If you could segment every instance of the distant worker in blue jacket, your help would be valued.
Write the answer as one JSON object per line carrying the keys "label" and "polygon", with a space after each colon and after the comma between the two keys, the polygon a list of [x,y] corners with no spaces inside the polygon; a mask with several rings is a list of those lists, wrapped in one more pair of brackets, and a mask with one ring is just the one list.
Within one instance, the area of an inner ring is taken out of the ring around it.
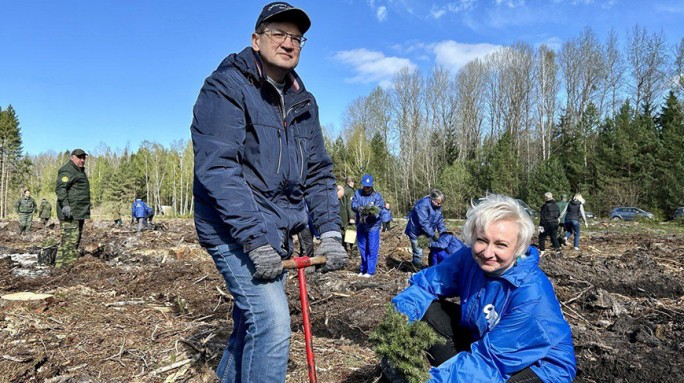
{"label": "distant worker in blue jacket", "polygon": [[361,180],[362,188],[355,191],[352,201],[352,209],[356,214],[357,243],[361,260],[361,263],[359,276],[366,277],[371,277],[375,274],[377,261],[379,252],[381,223],[380,214],[384,205],[384,201],[380,193],[375,190],[373,177],[369,174],[364,174]]}
{"label": "distant worker in blue jacket", "polygon": [[148,214],[151,209],[141,198],[137,198],[133,203],[131,209],[131,215],[137,222],[137,233],[141,232],[142,228],[147,226],[147,218]]}
{"label": "distant worker in blue jacket", "polygon": [[341,239],[339,211],[332,162],[326,151],[316,99],[307,89],[295,69],[304,50],[311,21],[306,12],[285,2],[272,2],[263,7],[249,36],[250,45],[238,53],[230,54],[204,82],[194,107],[191,131],[194,154],[194,219],[199,242],[211,256],[233,298],[232,331],[217,370],[218,382],[270,383],[286,381],[291,331],[288,301],[284,288],[287,277],[281,262],[294,254],[293,237],[307,228],[310,213],[314,228],[320,235],[320,243],[313,253],[328,260],[318,271],[327,272],[343,268],[349,260]]}
{"label": "distant worker in blue jacket", "polygon": [[434,241],[438,240],[440,234],[447,231],[442,214],[441,206],[445,199],[444,193],[437,189],[432,189],[429,194],[416,202],[409,215],[405,233],[410,239],[412,251],[412,263],[414,267],[419,270],[423,267],[422,263],[423,249],[419,246],[418,237],[422,235]]}
{"label": "distant worker in blue jacket", "polygon": [[[530,217],[512,198],[500,195],[490,194],[479,204],[468,211],[463,233],[465,246],[439,264],[416,273],[409,279],[409,286],[392,300],[394,307],[407,316],[409,322],[421,320],[427,323],[446,339],[446,343],[434,346],[428,350],[431,366],[429,383],[464,382],[530,382],[572,382],[576,372],[576,362],[570,326],[564,318],[551,282],[539,267],[539,254],[537,249],[530,246],[535,227]],[[461,303],[457,304],[445,298],[459,297]]]}
{"label": "distant worker in blue jacket", "polygon": [[465,245],[452,233],[448,232],[443,232],[436,241],[431,241],[429,245],[430,252],[429,255],[429,266],[433,266],[440,263],[450,255],[455,253]]}
{"label": "distant worker in blue jacket", "polygon": [[384,207],[381,211],[382,230],[383,232],[388,231],[391,229],[391,223],[393,220],[390,208],[390,204],[389,203],[385,203]]}

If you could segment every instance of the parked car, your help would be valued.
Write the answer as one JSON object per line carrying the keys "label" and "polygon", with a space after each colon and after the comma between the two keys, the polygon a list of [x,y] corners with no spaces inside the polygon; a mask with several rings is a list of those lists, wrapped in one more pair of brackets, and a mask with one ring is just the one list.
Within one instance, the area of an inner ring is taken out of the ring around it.
{"label": "parked car", "polygon": [[678,207],[675,211],[673,217],[674,220],[680,219],[684,219],[684,207]]}
{"label": "parked car", "polygon": [[523,200],[519,199],[515,199],[518,204],[534,219],[539,217],[539,212],[535,209],[530,208]]}
{"label": "parked car", "polygon": [[628,221],[633,220],[639,217],[650,219],[653,219],[654,217],[653,213],[644,211],[644,210],[634,207],[617,207],[612,210],[610,214],[610,219],[615,221],[622,220]]}
{"label": "parked car", "polygon": [[[536,210],[529,207],[523,200],[519,199],[515,199],[515,200],[527,213],[530,217],[534,219],[539,217],[539,212]],[[478,205],[484,198],[482,197],[477,197],[479,198],[475,198],[471,199],[471,205],[474,206]]]}

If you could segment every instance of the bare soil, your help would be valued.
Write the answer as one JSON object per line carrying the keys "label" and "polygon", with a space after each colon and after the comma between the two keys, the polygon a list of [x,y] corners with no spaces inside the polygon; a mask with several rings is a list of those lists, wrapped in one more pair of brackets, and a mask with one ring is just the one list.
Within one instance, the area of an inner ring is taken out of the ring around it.
{"label": "bare soil", "polygon": [[[54,299],[37,303],[18,304],[0,300],[0,382],[216,382],[214,372],[230,333],[232,301],[210,257],[199,247],[191,220],[167,220],[156,229],[137,234],[127,227],[117,228],[106,222],[88,222],[82,239],[82,256],[73,267],[61,271],[33,264],[22,266],[12,254],[37,254],[46,245],[59,239],[58,228],[44,228],[34,221],[34,230],[29,237],[16,237],[17,222],[0,221],[0,295],[23,291],[54,294]],[[599,223],[583,234],[582,251],[564,250],[562,255],[545,255],[540,264],[553,282],[565,314],[572,327],[578,361],[577,382],[684,382],[684,236],[647,228],[631,230],[637,234],[622,235],[624,223]],[[357,255],[343,271],[322,275],[309,269],[307,273],[318,378],[320,382],[362,383],[381,382],[381,370],[367,337],[383,317],[385,303],[405,287],[410,271],[406,264],[410,259],[409,243],[400,225],[383,234],[377,275],[369,279],[357,277],[359,260]],[[287,382],[308,382],[297,275],[289,272],[287,287],[293,332]]]}

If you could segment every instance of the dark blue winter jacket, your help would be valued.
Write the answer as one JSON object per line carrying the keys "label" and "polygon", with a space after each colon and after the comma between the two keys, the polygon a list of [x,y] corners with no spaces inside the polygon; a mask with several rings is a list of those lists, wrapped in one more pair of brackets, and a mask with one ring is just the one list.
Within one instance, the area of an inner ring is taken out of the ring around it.
{"label": "dark blue winter jacket", "polygon": [[465,246],[439,264],[416,273],[409,280],[410,286],[392,300],[393,306],[412,321],[420,320],[432,302],[442,297],[460,297],[461,305],[460,327],[470,328],[474,340],[469,351],[459,353],[439,366],[431,369],[431,383],[482,382],[492,383],[505,382],[516,372],[530,366],[543,382],[572,382],[576,372],[576,362],[570,327],[564,318],[550,281],[538,266],[539,254],[535,247],[529,247],[525,258],[519,257],[512,268],[497,277],[486,275],[474,260],[470,247]]}
{"label": "dark blue winter jacket", "polygon": [[428,195],[417,201],[410,213],[405,231],[409,238],[414,239],[421,235],[431,237],[435,234],[435,230],[440,234],[447,230],[444,221],[440,207],[434,208]]}
{"label": "dark blue winter jacket", "polygon": [[[357,189],[352,200],[352,209],[356,214],[356,224],[357,230],[363,231],[380,230],[381,225],[380,214],[384,205],[384,201],[380,193],[374,190],[370,195],[364,195],[363,189]],[[361,214],[362,207],[377,206],[381,210],[375,215],[367,215]]]}
{"label": "dark blue winter jacket", "polygon": [[191,131],[194,153],[194,180],[195,222],[200,244],[206,248],[226,243],[238,243],[248,252],[260,246],[269,244],[284,257],[293,252],[291,237],[306,227],[308,220],[305,204],[310,207],[315,228],[320,233],[340,230],[335,181],[332,171],[332,162],[325,149],[315,98],[304,87],[294,70],[286,78],[283,112],[277,90],[266,79],[259,56],[249,47],[241,52],[229,55],[205,81],[194,107]]}
{"label": "dark blue winter jacket", "polygon": [[132,217],[137,218],[143,218],[148,216],[148,211],[151,211],[151,209],[145,202],[140,199],[136,199],[133,203],[132,205],[131,212]]}

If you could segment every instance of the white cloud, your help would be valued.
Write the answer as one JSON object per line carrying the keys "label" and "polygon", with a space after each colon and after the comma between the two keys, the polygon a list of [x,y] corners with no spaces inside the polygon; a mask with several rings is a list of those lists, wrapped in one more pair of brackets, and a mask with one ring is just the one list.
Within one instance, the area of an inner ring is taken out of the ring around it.
{"label": "white cloud", "polygon": [[376,13],[378,21],[382,22],[386,20],[387,16],[387,8],[384,6],[380,6],[379,8],[378,6]]}
{"label": "white cloud", "polygon": [[345,80],[352,83],[362,83],[366,84],[377,83],[384,87],[390,84],[394,75],[404,68],[408,68],[411,70],[417,70],[418,66],[406,58],[394,57],[387,57],[384,53],[377,51],[371,51],[362,47],[361,49],[350,50],[337,52],[333,58],[346,65],[350,65],[356,74],[352,77]]}
{"label": "white cloud", "polygon": [[439,19],[447,13],[458,13],[468,11],[473,9],[476,3],[476,0],[460,0],[455,2],[451,2],[441,6],[433,5],[430,11],[430,17],[435,19]]}
{"label": "white cloud", "polygon": [[504,47],[502,46],[485,43],[475,44],[467,44],[461,43],[451,40],[445,40],[434,45],[433,51],[436,63],[449,69],[455,71],[477,58],[481,58]]}
{"label": "white cloud", "polygon": [[549,37],[537,43],[535,43],[535,48],[539,48],[541,45],[545,45],[549,48],[553,50],[559,52],[563,44],[563,40],[561,38],[557,37]]}
{"label": "white cloud", "polygon": [[504,5],[508,7],[509,8],[514,8],[526,5],[524,0],[496,0],[496,4],[499,5]]}
{"label": "white cloud", "polygon": [[446,10],[443,8],[435,6],[433,6],[430,12],[430,16],[435,19],[439,19],[440,18],[446,14]]}

